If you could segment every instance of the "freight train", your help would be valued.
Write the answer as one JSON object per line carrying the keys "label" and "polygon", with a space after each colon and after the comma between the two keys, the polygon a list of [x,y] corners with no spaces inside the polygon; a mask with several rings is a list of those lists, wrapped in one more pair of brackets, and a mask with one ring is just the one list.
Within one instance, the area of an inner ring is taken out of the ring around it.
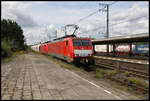
{"label": "freight train", "polygon": [[35,47],[31,47],[35,50],[46,54],[55,56],[61,59],[65,60],[69,63],[77,63],[75,64],[82,63],[87,64],[91,65],[89,64],[94,64],[93,54],[94,54],[92,43],[90,39],[88,38],[79,38],[72,35],[68,36],[70,35],[60,38],[56,39],[52,42],[42,43],[44,44],[33,46]]}
{"label": "freight train", "polygon": [[40,44],[37,44],[30,47],[35,51],[39,52],[39,48]]}
{"label": "freight train", "polygon": [[[138,55],[138,56],[142,55],[145,56],[149,56],[149,45],[147,44],[133,44],[132,47],[132,54],[133,56]],[[124,55],[129,56],[130,54],[130,45],[116,45],[115,51],[115,55],[117,56]],[[99,53],[106,53],[107,51],[107,46],[105,45],[95,45],[95,51]],[[113,47],[111,44],[109,47],[109,53],[113,53]]]}

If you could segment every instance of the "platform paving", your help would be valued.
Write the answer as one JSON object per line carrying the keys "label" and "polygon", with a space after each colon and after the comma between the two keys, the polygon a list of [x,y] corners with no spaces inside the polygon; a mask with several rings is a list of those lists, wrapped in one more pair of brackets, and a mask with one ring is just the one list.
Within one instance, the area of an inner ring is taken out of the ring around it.
{"label": "platform paving", "polygon": [[[106,89],[103,88],[97,85],[86,79],[79,76],[79,75],[59,66],[59,65],[46,58],[45,56],[38,55],[34,53],[27,53],[29,54],[24,54],[16,57],[11,61],[9,63],[3,64],[1,66],[1,96],[2,100],[10,100],[8,99],[15,100],[21,100],[21,99],[25,100],[40,99],[44,100],[44,99],[48,100],[61,99],[100,99],[98,100],[107,99],[114,99],[112,100],[119,99],[123,99],[123,98],[117,95],[113,94]],[[126,96],[126,100],[130,97]]]}

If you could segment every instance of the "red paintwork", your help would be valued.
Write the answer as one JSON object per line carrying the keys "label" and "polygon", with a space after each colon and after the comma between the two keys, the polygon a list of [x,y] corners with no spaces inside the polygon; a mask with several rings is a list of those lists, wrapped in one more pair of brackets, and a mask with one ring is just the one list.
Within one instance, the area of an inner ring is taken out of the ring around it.
{"label": "red paintwork", "polygon": [[48,54],[48,45],[47,44],[43,44],[41,45],[40,46],[40,52],[42,52]]}
{"label": "red paintwork", "polygon": [[[61,41],[49,43],[47,43],[40,45],[40,52],[43,52],[47,54],[49,53],[53,53],[58,55],[67,56],[70,58],[75,58],[74,53],[74,51],[75,49],[80,50],[82,49],[87,50],[92,50],[92,56],[86,56],[86,58],[90,58],[92,57],[94,53],[92,43],[90,39],[88,38],[73,38],[69,37],[71,38],[66,38]],[[90,40],[90,44],[92,45],[88,46],[73,46],[73,42],[72,39],[80,39],[84,40],[84,39],[88,40],[86,39]],[[82,56],[76,56],[76,58],[82,58]],[[68,41],[68,46],[66,46],[66,41]]]}

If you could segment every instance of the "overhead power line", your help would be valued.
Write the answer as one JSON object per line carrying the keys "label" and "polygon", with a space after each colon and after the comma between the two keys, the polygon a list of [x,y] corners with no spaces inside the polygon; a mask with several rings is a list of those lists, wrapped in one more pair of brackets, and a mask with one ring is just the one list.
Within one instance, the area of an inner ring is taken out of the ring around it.
{"label": "overhead power line", "polygon": [[[119,23],[110,24],[110,27],[123,23],[127,22],[128,21],[133,21],[138,19],[139,18],[141,17],[136,17],[138,18],[131,19],[133,20],[129,19],[125,21],[117,22]],[[101,26],[96,28],[95,28],[91,30],[80,33],[78,34],[81,34],[92,31],[95,31],[102,28],[105,28],[107,26]],[[143,16],[140,18],[146,17],[148,16]]]}
{"label": "overhead power line", "polygon": [[112,3],[108,5],[113,5],[114,4],[119,1],[115,1]]}
{"label": "overhead power line", "polygon": [[[102,9],[100,9],[94,12],[83,18],[78,20],[76,23],[80,22],[89,17],[97,13],[98,12],[103,11],[107,6],[106,5],[106,4],[105,4],[99,3],[101,5],[105,5]],[[108,4],[107,5],[112,5],[116,3],[118,1],[116,1],[110,4]],[[99,28],[96,28],[94,29],[93,30],[97,29],[96,30]],[[103,25],[102,29],[104,27]],[[86,32],[87,32],[87,31],[86,30]]]}
{"label": "overhead power line", "polygon": [[85,17],[78,20],[75,24],[82,21],[87,18],[97,13],[98,12],[100,11],[98,10],[94,12]]}
{"label": "overhead power line", "polygon": [[96,11],[83,18],[80,19],[74,23],[74,24],[78,23],[91,16],[105,9],[107,7],[103,7],[105,8],[99,9]]}

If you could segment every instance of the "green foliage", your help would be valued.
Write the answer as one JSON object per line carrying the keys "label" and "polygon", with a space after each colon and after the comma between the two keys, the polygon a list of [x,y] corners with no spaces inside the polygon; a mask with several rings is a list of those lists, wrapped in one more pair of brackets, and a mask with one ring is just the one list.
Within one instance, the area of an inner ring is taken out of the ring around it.
{"label": "green foliage", "polygon": [[125,74],[126,77],[129,77],[130,76],[130,72],[126,71]]}
{"label": "green foliage", "polygon": [[9,19],[7,20],[3,19],[1,22],[1,39],[3,39],[7,41],[12,40],[14,40],[14,42],[21,42],[17,44],[22,45],[24,44],[24,39],[23,30],[21,28],[16,22]]}
{"label": "green foliage", "polygon": [[32,47],[25,44],[24,46],[24,50],[26,50],[28,52],[33,52],[32,48],[30,48]]}
{"label": "green foliage", "polygon": [[149,89],[149,84],[143,81],[137,79],[133,77],[124,77],[123,79],[125,83],[126,86],[129,86],[133,84],[136,84],[145,88],[145,89]]}
{"label": "green foliage", "polygon": [[28,47],[25,43],[24,35],[23,34],[23,30],[21,28],[16,22],[9,19],[8,20],[2,19],[4,20],[1,20],[1,44],[2,49],[1,50],[1,56],[2,58],[9,57],[11,56],[13,52],[21,51],[24,50],[28,49]]}
{"label": "green foliage", "polygon": [[103,78],[104,76],[104,74],[108,73],[103,69],[97,68],[96,71],[95,77],[98,78]]}
{"label": "green foliage", "polygon": [[126,87],[126,89],[125,87],[126,91],[132,91],[133,90],[132,87]]}
{"label": "green foliage", "polygon": [[137,78],[131,77],[128,79],[132,84],[136,84],[141,86],[147,89],[149,89],[149,84],[140,80],[135,79]]}
{"label": "green foliage", "polygon": [[4,41],[2,41],[1,44],[1,55],[2,59],[6,57],[10,57],[12,54],[11,47],[9,43]]}
{"label": "green foliage", "polygon": [[97,78],[103,78],[104,76],[104,75],[100,73],[96,73],[95,76]]}
{"label": "green foliage", "polygon": [[124,81],[126,86],[129,86],[133,83],[127,78],[125,77],[121,79],[125,80]]}
{"label": "green foliage", "polygon": [[115,70],[111,70],[113,71],[107,73],[107,75],[111,77],[112,76],[113,76],[117,75],[118,71],[116,68]]}

